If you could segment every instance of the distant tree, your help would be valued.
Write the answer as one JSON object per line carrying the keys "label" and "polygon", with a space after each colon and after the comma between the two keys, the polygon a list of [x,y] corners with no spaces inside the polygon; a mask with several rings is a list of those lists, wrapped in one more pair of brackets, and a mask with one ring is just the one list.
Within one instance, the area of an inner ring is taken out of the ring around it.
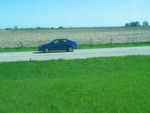
{"label": "distant tree", "polygon": [[134,27],[140,27],[140,25],[141,27],[140,22],[136,21],[135,24],[136,26]]}
{"label": "distant tree", "polygon": [[130,25],[131,24],[127,23],[126,22],[125,27],[130,27]]}
{"label": "distant tree", "polygon": [[125,27],[139,27],[140,26],[140,22],[136,21],[134,22],[127,23],[126,22]]}
{"label": "distant tree", "polygon": [[41,27],[36,27],[36,29],[41,29]]}
{"label": "distant tree", "polygon": [[63,26],[59,26],[58,29],[63,29]]}
{"label": "distant tree", "polygon": [[137,21],[135,22],[131,22],[130,25],[132,27],[139,27],[140,25],[141,24]]}
{"label": "distant tree", "polygon": [[149,26],[149,25],[148,21],[144,21],[143,24],[143,26]]}
{"label": "distant tree", "polygon": [[18,26],[14,26],[14,29],[18,29]]}
{"label": "distant tree", "polygon": [[5,30],[11,30],[13,28],[5,28]]}

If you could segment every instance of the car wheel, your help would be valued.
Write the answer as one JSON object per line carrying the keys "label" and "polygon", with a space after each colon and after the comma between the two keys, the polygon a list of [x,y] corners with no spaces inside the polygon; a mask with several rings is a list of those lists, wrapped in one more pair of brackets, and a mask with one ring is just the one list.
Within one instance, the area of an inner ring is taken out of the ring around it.
{"label": "car wheel", "polygon": [[73,52],[73,47],[68,47],[67,51],[69,52]]}
{"label": "car wheel", "polygon": [[49,53],[50,51],[50,49],[49,48],[45,48],[44,51],[45,53]]}

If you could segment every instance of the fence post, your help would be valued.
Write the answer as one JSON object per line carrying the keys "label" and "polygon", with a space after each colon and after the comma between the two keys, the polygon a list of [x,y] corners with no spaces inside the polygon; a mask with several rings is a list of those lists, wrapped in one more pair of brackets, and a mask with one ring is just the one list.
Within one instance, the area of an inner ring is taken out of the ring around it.
{"label": "fence post", "polygon": [[21,41],[20,44],[22,48],[23,46],[22,42]]}
{"label": "fence post", "polygon": [[92,44],[92,38],[90,38],[90,44]]}
{"label": "fence post", "polygon": [[111,46],[113,43],[113,39],[111,37]]}
{"label": "fence post", "polygon": [[129,38],[125,38],[126,40],[126,44],[128,44]]}

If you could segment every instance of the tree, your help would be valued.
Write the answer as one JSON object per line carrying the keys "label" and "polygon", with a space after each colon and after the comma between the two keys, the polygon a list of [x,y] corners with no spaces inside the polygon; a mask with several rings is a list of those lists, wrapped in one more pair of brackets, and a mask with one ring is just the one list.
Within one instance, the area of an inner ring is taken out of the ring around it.
{"label": "tree", "polygon": [[125,27],[130,27],[130,25],[131,24],[127,23],[126,22]]}
{"label": "tree", "polygon": [[58,29],[63,29],[63,26],[59,26]]}
{"label": "tree", "polygon": [[43,29],[40,27],[36,27],[36,29]]}
{"label": "tree", "polygon": [[14,26],[14,29],[18,29],[18,26]]}
{"label": "tree", "polygon": [[140,22],[136,21],[135,23],[136,27],[140,27],[140,25],[141,27]]}
{"label": "tree", "polygon": [[137,21],[135,22],[131,22],[130,25],[132,27],[139,27],[140,25],[141,24]]}
{"label": "tree", "polygon": [[5,28],[5,30],[12,30],[12,28]]}
{"label": "tree", "polygon": [[136,21],[134,22],[127,23],[126,22],[125,27],[139,27],[140,26],[140,22]]}
{"label": "tree", "polygon": [[146,26],[144,27],[148,26],[149,26],[149,25],[148,21],[144,21],[143,24],[143,26]]}

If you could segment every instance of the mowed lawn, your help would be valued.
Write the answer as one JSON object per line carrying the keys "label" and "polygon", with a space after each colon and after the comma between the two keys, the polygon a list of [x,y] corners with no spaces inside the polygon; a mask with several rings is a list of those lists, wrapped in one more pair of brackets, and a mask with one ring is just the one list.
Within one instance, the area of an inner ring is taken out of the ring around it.
{"label": "mowed lawn", "polygon": [[125,56],[123,57],[94,58],[87,59],[65,60],[38,61],[20,62],[10,62],[0,63],[0,113],[150,113],[150,56]]}

